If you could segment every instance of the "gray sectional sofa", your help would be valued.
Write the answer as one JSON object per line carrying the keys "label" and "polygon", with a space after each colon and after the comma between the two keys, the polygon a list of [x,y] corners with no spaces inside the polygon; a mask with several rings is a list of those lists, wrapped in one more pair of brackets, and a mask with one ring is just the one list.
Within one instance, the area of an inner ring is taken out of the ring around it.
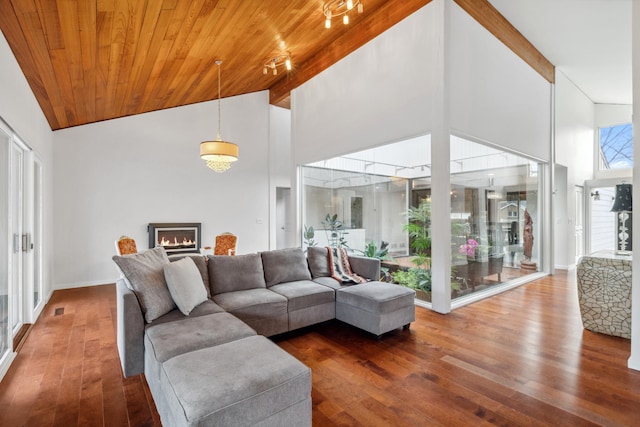
{"label": "gray sectional sofa", "polygon": [[309,248],[308,257],[298,248],[234,256],[187,256],[170,259],[161,247],[141,253],[113,258],[123,273],[117,284],[117,343],[124,375],[129,376],[144,373],[164,425],[170,426],[249,425],[298,426],[311,425],[311,372],[307,367],[272,342],[267,337],[337,318],[379,336],[398,327],[407,327],[415,319],[414,292],[396,285],[376,282],[380,269],[379,259],[348,256],[352,271],[372,281],[364,284],[344,284],[332,279],[327,248]]}

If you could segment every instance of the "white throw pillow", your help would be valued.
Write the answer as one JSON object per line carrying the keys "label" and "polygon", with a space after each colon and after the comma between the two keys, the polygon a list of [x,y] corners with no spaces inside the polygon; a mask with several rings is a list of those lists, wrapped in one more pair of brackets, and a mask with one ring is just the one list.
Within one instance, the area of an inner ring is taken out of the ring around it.
{"label": "white throw pillow", "polygon": [[190,314],[193,309],[202,303],[207,300],[207,292],[204,286],[201,274],[194,262],[190,257],[186,257],[177,261],[164,265],[164,273],[169,291],[176,305],[185,316]]}

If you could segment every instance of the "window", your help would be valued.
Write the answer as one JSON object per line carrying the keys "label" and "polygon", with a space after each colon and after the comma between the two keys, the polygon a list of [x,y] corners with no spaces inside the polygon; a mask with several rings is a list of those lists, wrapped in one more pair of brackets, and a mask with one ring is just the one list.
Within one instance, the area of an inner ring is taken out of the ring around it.
{"label": "window", "polygon": [[624,169],[629,169],[633,167],[633,150],[632,125],[628,122],[627,124],[617,125],[609,127],[603,127],[599,129],[599,145],[600,149],[599,162],[599,170]]}

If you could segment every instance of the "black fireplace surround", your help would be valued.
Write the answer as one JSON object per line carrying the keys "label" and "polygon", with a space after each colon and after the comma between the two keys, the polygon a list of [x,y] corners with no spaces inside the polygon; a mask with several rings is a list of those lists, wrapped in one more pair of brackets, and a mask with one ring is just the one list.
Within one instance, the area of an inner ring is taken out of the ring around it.
{"label": "black fireplace surround", "polygon": [[163,246],[168,254],[185,253],[199,253],[201,245],[201,223],[149,223],[148,227],[149,243],[149,248],[153,248],[157,246]]}

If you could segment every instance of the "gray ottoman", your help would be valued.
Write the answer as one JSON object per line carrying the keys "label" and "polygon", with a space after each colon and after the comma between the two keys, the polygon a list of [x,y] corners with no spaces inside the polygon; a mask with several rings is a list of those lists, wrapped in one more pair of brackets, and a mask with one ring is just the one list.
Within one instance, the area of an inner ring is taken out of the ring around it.
{"label": "gray ottoman", "polygon": [[155,399],[162,398],[162,402],[156,402],[163,425],[175,427],[182,426],[311,426],[311,376],[310,369],[264,336],[252,336],[235,341],[179,355],[165,362],[159,383],[161,393],[153,393]]}
{"label": "gray ottoman", "polygon": [[375,281],[342,288],[336,291],[336,319],[365,330],[378,336],[399,327],[408,328],[411,322],[415,321],[415,291],[399,285]]}

